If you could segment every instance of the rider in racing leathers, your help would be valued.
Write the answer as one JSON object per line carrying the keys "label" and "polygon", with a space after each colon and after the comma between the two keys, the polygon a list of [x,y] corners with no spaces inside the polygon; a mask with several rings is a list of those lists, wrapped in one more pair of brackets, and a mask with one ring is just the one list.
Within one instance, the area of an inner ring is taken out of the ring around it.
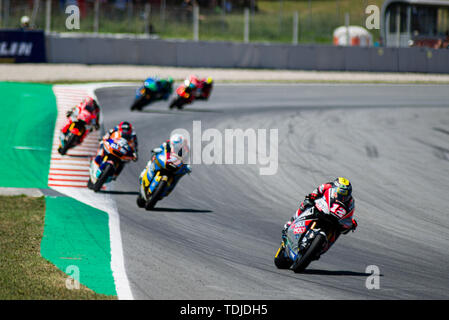
{"label": "rider in racing leathers", "polygon": [[195,85],[196,89],[195,96],[196,99],[203,100],[208,100],[209,97],[211,93],[213,85],[213,79],[210,77],[201,79],[195,75],[191,75],[188,80]]}
{"label": "rider in racing leathers", "polygon": [[[123,121],[116,126],[108,131],[101,140],[98,152],[94,160],[100,166],[104,155],[103,141],[108,140],[114,132],[118,132],[122,138],[126,139],[129,145],[134,151],[134,156],[133,161],[138,161],[137,136],[132,126],[129,122]],[[114,181],[118,176],[124,167],[124,163],[120,162],[119,166],[115,171],[113,177]]]}
{"label": "rider in racing leathers", "polygon": [[67,130],[73,122],[81,120],[86,123],[86,129],[83,135],[80,139],[81,144],[87,135],[93,129],[98,130],[99,128],[100,108],[97,102],[91,97],[86,97],[80,104],[74,107],[66,113],[67,118],[67,122],[61,130],[63,134],[67,134]]}
{"label": "rider in racing leathers", "polygon": [[149,77],[151,78],[147,78],[144,82],[144,87],[154,94],[154,99],[159,100],[164,99],[162,100],[167,100],[173,91],[173,78],[169,77],[166,79],[156,77],[154,78]]}
{"label": "rider in racing leathers", "polygon": [[333,181],[325,183],[321,185],[306,196],[304,200],[295,214],[289,221],[287,221],[282,232],[283,236],[285,235],[291,223],[309,208],[315,206],[315,201],[323,196],[328,189],[335,188],[335,195],[342,206],[346,213],[340,221],[340,227],[336,236],[332,239],[330,239],[330,243],[327,249],[336,241],[340,234],[345,234],[352,230],[353,232],[357,227],[357,221],[353,218],[354,210],[354,200],[352,196],[352,186],[348,179],[342,177],[338,177]]}
{"label": "rider in racing leathers", "polygon": [[165,152],[167,161],[172,161],[176,165],[181,164],[180,168],[174,173],[174,179],[169,188],[166,195],[169,195],[181,178],[186,174],[190,174],[192,170],[189,164],[184,163],[189,159],[189,144],[187,139],[183,136],[179,134],[173,134],[170,139],[162,143],[161,146],[152,150],[152,155],[151,159],[141,173],[139,179],[141,183],[144,174],[147,168],[150,170],[154,155],[161,152]]}

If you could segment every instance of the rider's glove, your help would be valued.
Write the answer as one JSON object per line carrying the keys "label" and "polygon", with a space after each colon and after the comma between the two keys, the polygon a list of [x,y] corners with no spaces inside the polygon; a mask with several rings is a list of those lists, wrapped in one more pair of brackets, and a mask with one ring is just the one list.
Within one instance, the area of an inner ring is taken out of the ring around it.
{"label": "rider's glove", "polygon": [[287,221],[284,225],[284,227],[282,231],[282,235],[286,235],[288,229],[292,223],[292,220],[294,219]]}
{"label": "rider's glove", "polygon": [[300,207],[301,211],[303,211],[307,208],[312,207],[314,206],[315,202],[314,200],[310,199],[310,197],[306,196]]}
{"label": "rider's glove", "polygon": [[71,116],[73,112],[73,110],[69,110],[68,112],[67,110],[66,116],[67,118]]}

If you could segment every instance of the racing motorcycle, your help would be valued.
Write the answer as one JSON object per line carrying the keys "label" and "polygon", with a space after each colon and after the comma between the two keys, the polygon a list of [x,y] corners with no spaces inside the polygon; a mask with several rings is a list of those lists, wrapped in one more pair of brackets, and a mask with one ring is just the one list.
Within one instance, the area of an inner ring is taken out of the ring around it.
{"label": "racing motorcycle", "polygon": [[346,211],[340,202],[329,194],[315,201],[315,206],[307,209],[293,221],[282,238],[281,246],[276,253],[273,261],[278,269],[291,269],[297,273],[304,271],[312,261],[317,260],[328,250],[330,246],[338,237],[340,233],[340,224],[345,217]]}
{"label": "racing motorcycle", "polygon": [[176,158],[169,158],[168,160],[165,151],[158,147],[153,153],[150,166],[149,164],[139,178],[140,189],[139,187],[139,194],[137,198],[137,205],[141,208],[145,207],[146,210],[150,210],[154,208],[157,202],[170,194],[173,188],[172,185],[174,181],[174,174],[180,170],[183,170],[183,163]]}
{"label": "racing motorcycle", "polygon": [[130,107],[131,111],[136,110],[140,111],[145,106],[157,100],[156,97],[156,93],[151,91],[149,88],[144,85],[136,90],[136,94],[135,99],[133,103]]}
{"label": "racing motorcycle", "polygon": [[86,122],[82,120],[78,120],[71,123],[65,134],[61,129],[60,138],[60,146],[58,147],[58,151],[61,155],[65,155],[69,149],[74,147],[81,143],[81,140],[86,130]]}
{"label": "racing motorcycle", "polygon": [[92,159],[89,171],[90,176],[88,182],[88,188],[92,189],[96,192],[100,190],[103,185],[111,181],[115,172],[123,162],[128,162],[135,159],[135,152],[126,139],[122,138],[118,132],[114,132],[108,139],[103,139],[103,155],[100,166],[96,163],[95,158]]}
{"label": "racing motorcycle", "polygon": [[176,89],[176,96],[171,102],[169,106],[169,110],[170,109],[176,108],[181,109],[185,106],[184,105],[192,103],[195,98],[195,89],[188,85],[183,84]]}

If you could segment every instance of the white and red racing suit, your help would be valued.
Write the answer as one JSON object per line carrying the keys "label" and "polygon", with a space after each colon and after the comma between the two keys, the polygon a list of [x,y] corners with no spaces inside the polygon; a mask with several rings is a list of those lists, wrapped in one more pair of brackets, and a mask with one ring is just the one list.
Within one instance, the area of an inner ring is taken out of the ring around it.
{"label": "white and red racing suit", "polygon": [[209,84],[207,81],[207,78],[200,79],[194,75],[189,76],[189,81],[195,85],[196,87],[195,95],[196,99],[202,99],[206,100],[209,98],[212,88],[212,83]]}
{"label": "white and red racing suit", "polygon": [[73,122],[81,120],[86,123],[86,129],[83,135],[80,140],[80,144],[91,130],[99,130],[99,123],[100,113],[99,108],[94,107],[95,101],[89,96],[78,105],[72,108],[67,114],[67,122],[61,130],[65,135],[68,129]]}
{"label": "white and red racing suit", "polygon": [[[353,216],[354,214],[354,200],[351,196],[350,199],[345,202],[340,202],[340,205],[338,209],[338,216],[340,217],[339,224],[339,231],[336,236],[331,239],[328,248],[336,241],[340,234],[346,234],[351,230],[355,230],[357,226],[357,223]],[[314,190],[310,194],[306,196],[304,201],[302,202],[292,218],[284,224],[284,231],[286,231],[293,221],[299,217],[304,211],[311,207],[315,205],[315,200],[316,200],[322,197],[329,196],[331,188],[336,188],[335,182],[328,182],[321,185]]]}

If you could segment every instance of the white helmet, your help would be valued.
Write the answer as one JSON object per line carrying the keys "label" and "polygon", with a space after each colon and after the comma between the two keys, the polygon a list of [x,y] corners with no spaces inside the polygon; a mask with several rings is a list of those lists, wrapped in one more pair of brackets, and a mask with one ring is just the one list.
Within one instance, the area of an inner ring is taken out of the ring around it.
{"label": "white helmet", "polygon": [[22,26],[24,25],[28,25],[30,22],[30,18],[27,16],[22,16],[20,21]]}
{"label": "white helmet", "polygon": [[175,157],[184,162],[184,161],[188,159],[190,149],[188,140],[184,138],[184,136],[180,134],[173,134],[170,138],[170,146],[171,152]]}

